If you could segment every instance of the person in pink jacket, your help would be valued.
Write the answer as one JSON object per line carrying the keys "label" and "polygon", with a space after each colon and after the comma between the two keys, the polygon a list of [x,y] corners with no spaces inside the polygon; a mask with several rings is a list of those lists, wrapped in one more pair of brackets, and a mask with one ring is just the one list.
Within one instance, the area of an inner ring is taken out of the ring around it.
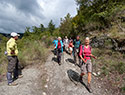
{"label": "person in pink jacket", "polygon": [[81,45],[80,48],[80,50],[79,55],[82,61],[81,71],[80,80],[81,82],[82,80],[83,74],[84,76],[87,72],[88,76],[88,85],[87,86],[90,92],[92,92],[91,85],[90,87],[91,77],[92,68],[91,57],[93,57],[95,60],[96,58],[93,54],[92,56],[91,50],[92,49],[90,45],[89,44],[90,41],[88,37],[86,37],[85,41],[85,45]]}

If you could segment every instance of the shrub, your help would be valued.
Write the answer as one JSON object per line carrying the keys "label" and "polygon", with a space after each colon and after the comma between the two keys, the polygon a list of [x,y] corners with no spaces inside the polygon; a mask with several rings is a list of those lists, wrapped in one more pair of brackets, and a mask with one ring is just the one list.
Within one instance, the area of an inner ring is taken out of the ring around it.
{"label": "shrub", "polygon": [[119,63],[118,63],[114,65],[115,69],[120,73],[118,74],[122,74],[125,73],[125,63],[121,62]]}

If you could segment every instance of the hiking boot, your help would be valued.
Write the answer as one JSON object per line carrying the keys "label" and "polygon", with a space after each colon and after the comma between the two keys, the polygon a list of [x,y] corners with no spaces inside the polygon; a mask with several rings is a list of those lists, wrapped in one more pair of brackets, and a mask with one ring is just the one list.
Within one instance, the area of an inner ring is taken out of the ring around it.
{"label": "hiking boot", "polygon": [[19,75],[18,78],[22,78],[23,76],[24,75]]}
{"label": "hiking boot", "polygon": [[58,62],[59,65],[61,65],[61,62]]}
{"label": "hiking boot", "polygon": [[8,86],[17,86],[18,84],[19,83],[11,82],[13,83],[8,83]]}
{"label": "hiking boot", "polygon": [[92,93],[92,91],[90,83],[88,83],[87,86],[89,90],[90,93]]}

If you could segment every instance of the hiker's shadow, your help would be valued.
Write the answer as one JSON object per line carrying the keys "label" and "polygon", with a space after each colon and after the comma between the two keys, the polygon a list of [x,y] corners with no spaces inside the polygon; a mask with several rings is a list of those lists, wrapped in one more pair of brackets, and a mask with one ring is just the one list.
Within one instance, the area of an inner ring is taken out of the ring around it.
{"label": "hiker's shadow", "polygon": [[55,56],[56,54],[56,50],[51,50],[51,51]]}
{"label": "hiker's shadow", "polygon": [[80,83],[90,92],[88,88],[84,82],[82,81],[80,81],[80,75],[76,72],[71,69],[67,71],[68,76],[71,81],[76,85],[79,83]]}
{"label": "hiker's shadow", "polygon": [[57,58],[55,56],[54,58],[53,56],[52,61],[58,62]]}
{"label": "hiker's shadow", "polygon": [[74,60],[70,58],[66,59],[66,62],[71,62],[69,63],[75,64]]}

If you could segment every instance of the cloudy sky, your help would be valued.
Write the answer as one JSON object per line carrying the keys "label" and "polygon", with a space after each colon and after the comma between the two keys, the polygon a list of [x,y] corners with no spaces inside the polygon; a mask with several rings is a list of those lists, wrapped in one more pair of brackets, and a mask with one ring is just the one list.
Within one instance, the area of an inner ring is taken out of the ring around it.
{"label": "cloudy sky", "polygon": [[75,0],[0,0],[0,32],[5,33],[18,32],[23,33],[26,27],[31,26],[29,27],[36,25],[34,26],[39,26],[41,23],[47,26],[49,21],[52,19],[54,23],[58,26],[60,22],[60,18],[63,18],[68,13],[72,14],[71,15],[71,16],[75,16],[77,12],[76,11],[77,6]]}

